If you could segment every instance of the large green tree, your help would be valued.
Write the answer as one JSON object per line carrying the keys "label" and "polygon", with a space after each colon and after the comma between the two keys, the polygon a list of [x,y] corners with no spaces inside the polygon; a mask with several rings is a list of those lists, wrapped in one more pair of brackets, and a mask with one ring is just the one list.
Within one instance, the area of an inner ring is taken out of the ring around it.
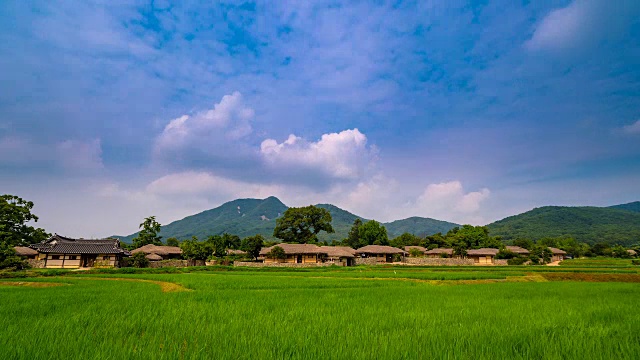
{"label": "large green tree", "polygon": [[388,245],[389,243],[387,231],[383,225],[378,222],[374,220],[370,220],[363,224],[359,229],[359,234],[360,240],[363,245]]}
{"label": "large green tree", "polygon": [[263,236],[258,234],[258,235],[247,237],[242,240],[241,245],[241,250],[245,251],[250,256],[254,259],[258,257],[261,250],[264,245],[264,240]]}
{"label": "large green tree", "polygon": [[161,241],[162,237],[158,235],[161,229],[161,224],[156,221],[155,216],[150,216],[143,221],[139,226],[142,230],[138,234],[138,236],[133,239],[134,248],[138,248],[145,245],[151,244],[160,246],[163,245]]}
{"label": "large green tree", "polygon": [[12,246],[33,244],[47,239],[50,235],[46,233],[44,229],[31,226],[27,224],[32,221],[37,223],[38,217],[31,213],[34,203],[13,195],[0,195],[0,244],[6,244]]}
{"label": "large green tree", "polygon": [[312,206],[297,208],[288,208],[282,216],[276,220],[276,226],[273,233],[274,237],[281,239],[285,242],[296,243],[313,243],[317,242],[317,234],[321,231],[325,231],[332,234],[334,230],[331,224],[332,218],[328,210]]}
{"label": "large green tree", "polygon": [[359,236],[359,230],[362,225],[362,221],[360,218],[356,218],[348,234],[348,237],[343,241],[344,245],[346,245],[352,248],[356,249],[362,246]]}

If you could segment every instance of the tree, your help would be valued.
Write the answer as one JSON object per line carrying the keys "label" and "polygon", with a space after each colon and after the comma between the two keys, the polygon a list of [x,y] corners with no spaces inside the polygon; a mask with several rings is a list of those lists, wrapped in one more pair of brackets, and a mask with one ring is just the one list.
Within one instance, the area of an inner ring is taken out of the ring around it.
{"label": "tree", "polygon": [[2,195],[0,198],[0,244],[7,244],[12,246],[33,244],[47,239],[50,235],[46,233],[44,229],[26,225],[31,221],[38,222],[38,217],[31,213],[34,203],[13,195]]}
{"label": "tree", "polygon": [[370,220],[363,224],[359,229],[359,236],[360,240],[363,245],[387,245],[389,244],[387,232],[385,227],[378,222],[374,220]]}
{"label": "tree", "polygon": [[146,256],[143,252],[140,252],[133,254],[131,262],[133,267],[139,268],[143,268],[148,267],[149,263],[149,261],[146,257]]}
{"label": "tree", "polygon": [[194,236],[190,239],[188,239],[181,242],[180,247],[182,250],[182,256],[187,259],[196,260],[206,260],[212,255],[213,251],[213,246],[212,241],[200,242],[197,237]]}
{"label": "tree", "polygon": [[273,233],[274,237],[281,239],[285,242],[296,243],[313,243],[317,242],[317,234],[321,231],[325,231],[332,234],[334,230],[331,224],[332,218],[330,213],[325,209],[312,206],[297,208],[290,208],[285,211],[284,215],[276,220],[276,226]]}
{"label": "tree", "polygon": [[143,229],[138,233],[138,236],[133,239],[134,248],[138,248],[145,245],[150,244],[161,246],[162,244],[161,240],[162,236],[157,236],[161,229],[161,225],[156,221],[155,216],[149,216],[151,217],[145,218],[144,222],[140,224],[139,228]]}
{"label": "tree", "polygon": [[406,232],[390,241],[391,246],[401,248],[405,246],[419,246],[421,242],[420,238],[410,233]]}
{"label": "tree", "polygon": [[356,249],[362,246],[359,236],[359,230],[362,225],[362,221],[360,218],[356,218],[349,232],[348,236],[345,240],[344,243],[345,245],[350,247]]}
{"label": "tree", "polygon": [[617,245],[612,248],[612,255],[617,258],[631,258],[631,254],[629,254],[629,253],[626,248],[625,248],[620,245]]}
{"label": "tree", "polygon": [[29,267],[28,263],[21,258],[18,254],[17,256],[14,247],[8,243],[0,243],[0,269],[12,268],[16,270],[21,270]]}
{"label": "tree", "polygon": [[166,240],[166,245],[168,246],[179,247],[180,245],[180,243],[178,239],[174,237],[171,237]]}
{"label": "tree", "polygon": [[269,258],[276,259],[284,259],[286,258],[286,254],[283,248],[279,246],[275,246],[271,248],[271,250],[265,255]]}
{"label": "tree", "polygon": [[225,232],[222,236],[222,240],[224,244],[225,248],[225,252],[226,250],[227,249],[239,249],[239,248],[241,244],[241,240],[237,235],[233,235],[226,233]]}
{"label": "tree", "polygon": [[415,248],[411,248],[409,251],[410,256],[415,257],[422,257],[423,255],[423,254],[420,250]]}
{"label": "tree", "polygon": [[529,250],[533,248],[534,246],[534,244],[532,240],[526,239],[524,239],[520,238],[522,239],[517,239],[513,241],[513,245],[516,246]]}
{"label": "tree", "polygon": [[450,245],[457,244],[459,246],[463,246],[467,249],[493,246],[498,246],[497,242],[489,238],[487,226],[480,226],[464,225],[460,228],[453,228],[446,234],[447,241]]}
{"label": "tree", "polygon": [[247,237],[242,240],[241,246],[241,250],[245,251],[246,253],[254,259],[257,259],[262,248],[264,244],[264,239],[262,235],[257,234],[256,236]]}

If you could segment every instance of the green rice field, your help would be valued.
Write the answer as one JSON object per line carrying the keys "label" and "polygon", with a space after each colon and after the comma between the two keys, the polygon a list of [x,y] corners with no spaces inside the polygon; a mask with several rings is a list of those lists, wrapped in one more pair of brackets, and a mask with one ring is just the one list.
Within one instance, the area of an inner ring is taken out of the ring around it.
{"label": "green rice field", "polygon": [[122,270],[91,273],[33,272],[24,275],[30,277],[0,279],[0,358],[7,359],[419,359],[640,359],[640,313],[636,310],[640,295],[640,276],[637,266],[621,266],[616,269],[596,265],[586,270],[582,264],[578,267],[503,267],[449,268],[367,267],[312,269],[255,269],[219,268],[208,271],[193,269],[188,272],[173,270],[127,274]]}

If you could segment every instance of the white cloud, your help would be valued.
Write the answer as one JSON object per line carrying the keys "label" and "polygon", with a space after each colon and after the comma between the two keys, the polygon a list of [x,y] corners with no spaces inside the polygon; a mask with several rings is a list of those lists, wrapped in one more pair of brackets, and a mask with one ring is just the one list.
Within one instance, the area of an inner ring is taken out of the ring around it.
{"label": "white cloud", "polygon": [[623,126],[623,128],[622,129],[624,133],[629,134],[636,135],[640,134],[640,120],[639,120],[634,123],[629,125]]}
{"label": "white cloud", "polygon": [[367,146],[367,137],[357,129],[352,129],[336,133],[324,134],[317,142],[309,142],[292,134],[284,142],[280,143],[273,139],[264,140],[261,144],[260,152],[271,168],[285,168],[302,167],[306,169],[319,169],[329,176],[335,178],[352,180],[361,178],[374,159],[377,149]]}
{"label": "white cloud", "polygon": [[175,119],[171,120],[157,140],[156,151],[176,150],[193,147],[203,150],[224,148],[224,144],[230,144],[248,135],[252,132],[251,122],[255,115],[254,110],[244,105],[242,95],[236,91],[229,95],[223,96],[220,102],[214,105],[213,109],[199,112],[193,115],[183,115]]}
{"label": "white cloud", "polygon": [[552,11],[538,23],[531,39],[524,44],[530,50],[539,50],[544,49],[557,51],[567,49],[577,49],[619,36],[624,36],[628,27],[637,17],[640,5],[636,0],[621,0],[612,2],[601,0],[576,0],[567,6]]}

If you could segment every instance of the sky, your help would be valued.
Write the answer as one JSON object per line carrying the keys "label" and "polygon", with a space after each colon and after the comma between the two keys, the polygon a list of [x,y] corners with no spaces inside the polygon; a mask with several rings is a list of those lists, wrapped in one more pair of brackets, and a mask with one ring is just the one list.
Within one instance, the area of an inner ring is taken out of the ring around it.
{"label": "sky", "polygon": [[416,216],[481,225],[543,205],[610,205],[640,200],[640,2],[635,0],[535,1],[266,1],[262,2],[124,1],[4,1],[0,4],[0,191],[34,201],[40,227],[66,236],[95,237],[134,233],[145,216],[155,215],[163,225],[237,198],[277,197],[290,207],[328,202],[364,217],[387,221]]}

